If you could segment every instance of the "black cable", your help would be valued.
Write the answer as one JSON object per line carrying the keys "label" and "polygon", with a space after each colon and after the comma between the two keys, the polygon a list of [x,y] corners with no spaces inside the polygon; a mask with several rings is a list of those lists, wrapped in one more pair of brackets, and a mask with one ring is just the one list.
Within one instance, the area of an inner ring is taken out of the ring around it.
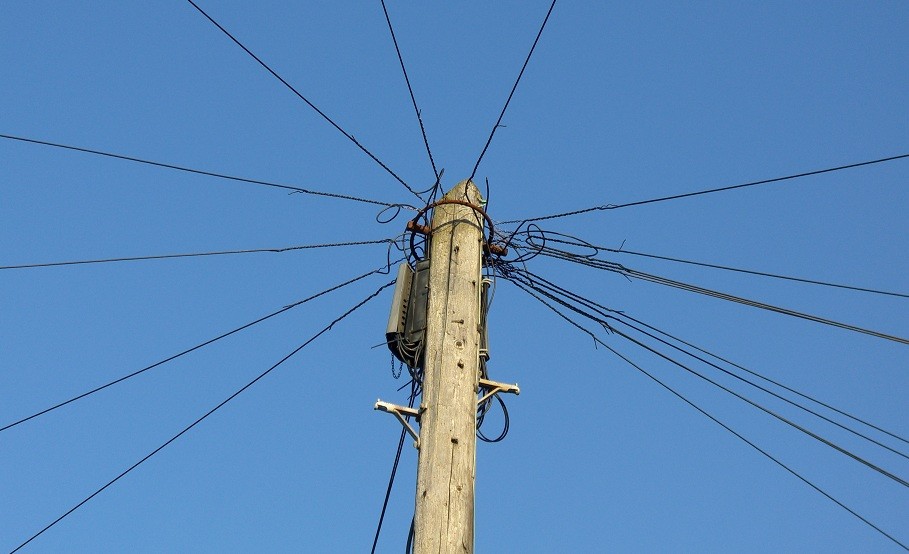
{"label": "black cable", "polygon": [[0,266],[0,270],[36,268],[117,262],[150,260],[228,255],[254,253],[279,253],[299,250],[349,246],[368,245],[390,243],[394,239],[379,239],[381,240],[361,241],[307,245],[299,245],[287,247],[205,252],[142,256],[72,261]]}
{"label": "black cable", "polygon": [[215,20],[201,8],[192,0],[187,0],[192,6],[244,51],[299,98],[367,155],[410,192],[418,198],[422,199],[416,191],[415,191],[404,181],[386,165],[373,154],[357,141],[357,139],[342,128],[304,96],[294,87],[284,79]]}
{"label": "black cable", "polygon": [[801,405],[747,379],[632,325],[623,320],[630,320],[682,344],[708,355],[791,392],[859,422],[905,442],[905,439],[846,413],[774,381],[744,367],[729,361],[635,318],[622,311],[612,310],[593,301],[557,285],[538,275],[525,270],[522,272],[535,281],[544,284],[546,288],[570,298],[601,315],[605,318],[614,320],[634,330],[677,350],[781,400],[801,409],[874,444],[909,460],[909,456],[855,430]]}
{"label": "black cable", "polygon": [[388,266],[383,266],[320,292],[289,305],[249,323],[222,334],[190,348],[100,386],[21,419],[6,425],[0,428],[1,432],[57,409],[136,376],[147,371],[183,356],[250,327],[303,304],[374,274],[386,272]]}
{"label": "black cable", "polygon": [[598,245],[594,245],[580,239],[576,242],[568,241],[552,237],[551,235],[562,236],[576,239],[576,237],[550,231],[545,231],[547,241],[550,242],[578,246],[620,254],[625,254],[697,266],[779,279],[850,290],[905,298],[909,298],[909,294],[893,292],[828,282],[810,279],[795,277],[708,263],[627,250],[623,248],[616,249]]}
{"label": "black cable", "polygon": [[779,460],[737,432],[732,429],[654,376],[638,366],[609,346],[601,342],[599,343],[648,377],[722,427],[803,482],[872,528],[904,549],[909,551],[907,546],[860,515]]}
{"label": "black cable", "polygon": [[413,544],[415,532],[415,515],[412,520],[408,534],[407,540],[405,546],[405,554],[413,554]]}
{"label": "black cable", "polygon": [[488,403],[491,403],[492,399],[495,399],[499,404],[503,413],[503,427],[499,435],[491,439],[484,434],[481,428],[483,420],[485,420],[485,416],[488,411],[488,407],[484,409],[483,418],[478,420],[477,433],[477,437],[484,442],[491,443],[496,443],[502,441],[508,434],[510,427],[510,417],[505,403],[499,394],[495,394],[489,399]]}
{"label": "black cable", "polygon": [[871,462],[843,448],[784,417],[772,411],[707,377],[636,339],[618,330],[614,330],[615,333],[660,357],[714,385],[784,423],[845,455],[901,485],[909,489],[909,482]]}
{"label": "black cable", "polygon": [[658,284],[709,296],[782,314],[852,331],[903,344],[909,345],[909,339],[880,332],[793,310],[720,292],[694,285],[657,276],[634,270],[627,270],[627,275]]}
{"label": "black cable", "polygon": [[385,202],[343,194],[315,191],[294,186],[267,181],[233,176],[225,174],[185,167],[172,164],[142,159],[130,156],[40,140],[4,134],[0,134],[0,138],[47,146],[84,153],[92,154],[117,159],[195,174],[246,183],[288,190],[298,193],[342,199],[371,204],[388,207],[398,207],[407,209],[416,210],[414,206]]}
{"label": "black cable", "polygon": [[593,333],[580,325],[562,313],[556,308],[518,283],[511,281],[519,288],[533,297],[575,327],[592,337],[595,342],[603,346],[637,370],[692,407],[772,461],[825,497],[833,502],[867,525],[905,550],[909,551],[909,547],[881,529],[862,516],[804,477],[781,461],[746,438],[688,399],[665,383],[630,360],[602,341]]}
{"label": "black cable", "polygon": [[[909,488],[909,482],[871,462],[845,449],[767,408],[749,399],[655,349],[611,326],[603,320],[576,307],[550,293],[537,287],[531,283],[524,283],[528,287],[586,318],[590,319],[602,325],[611,332],[616,334],[709,383],[734,396],[799,431],[845,455],[901,485]],[[510,281],[515,282],[513,277]]]}
{"label": "black cable", "polygon": [[634,277],[642,280],[741,304],[811,321],[903,344],[909,345],[909,339],[888,334],[785,308],[729,294],[631,269],[621,265],[600,260],[580,259],[562,251],[547,248],[541,255],[573,262],[603,270],[614,272],[630,278]]}
{"label": "black cable", "polygon": [[551,290],[564,295],[607,318],[617,321],[630,328],[698,360],[783,401],[826,421],[904,458],[909,458],[907,455],[878,441],[778,394],[747,379],[649,333],[633,326],[622,320],[627,319],[684,345],[732,366],[799,396],[908,444],[906,439],[809,396],[775,381],[747,368],[728,360],[633,317],[622,311],[613,310],[562,287],[534,273],[526,270],[519,272],[544,285]]}
{"label": "black cable", "polygon": [[554,292],[564,295],[607,318],[617,321],[649,337],[688,355],[712,367],[811,414],[900,456],[905,458],[909,456],[859,432],[780,395],[711,362],[625,322],[623,318],[629,320],[711,357],[728,364],[779,387],[883,433],[909,444],[906,439],[809,396],[701,348],[631,316],[624,312],[610,309],[596,302],[557,285],[537,274],[525,270],[520,272]]}
{"label": "black cable", "polygon": [[436,167],[430,147],[421,115],[421,111],[418,107],[412,87],[409,79],[403,59],[394,31],[386,5],[385,1],[381,0],[381,3],[385,17],[395,49],[407,87],[420,128],[423,140],[432,168],[436,181],[438,182],[440,175]]}
{"label": "black cable", "polygon": [[[371,553],[375,553],[391,493],[395,479],[407,431],[403,424],[393,465],[391,471],[375,535]],[[409,398],[408,407],[412,408],[415,402],[418,385],[416,381],[412,379],[411,384],[411,392]],[[409,416],[405,416],[405,420],[409,421]]]}
{"label": "black cable", "polygon": [[635,326],[621,320],[621,316],[615,318],[615,320],[644,335],[689,356],[753,387],[825,421],[839,428],[868,441],[897,455],[909,460],[909,455],[903,453],[864,434],[838,422],[768,389],[752,381],[726,369],[697,355],[677,346]]}
{"label": "black cable", "polygon": [[407,431],[402,427],[396,453],[383,503],[372,546],[371,553],[375,553],[382,527],[388,503],[395,478]]}
{"label": "black cable", "polygon": [[369,301],[379,295],[381,291],[395,284],[394,280],[382,286],[348,310],[306,341],[228,397],[171,438],[77,504],[15,548],[10,554],[13,554],[49,529],[137,467],[173,442],[216,411],[257,382],[327,331],[331,330],[333,326],[361,307]]}
{"label": "black cable", "polygon": [[716,188],[626,203],[622,204],[610,204],[531,218],[505,221],[501,224],[522,223],[547,220],[581,214],[596,211],[609,210],[642,205],[731,190],[778,182],[827,173],[908,158],[909,154],[903,154],[824,169],[805,172],[791,175]]}
{"label": "black cable", "polygon": [[557,1],[553,0],[542,23],[534,41],[518,75],[495,124],[492,129],[488,138],[483,148],[467,181],[471,182],[475,176],[479,166],[491,142],[496,131],[500,126],[508,106],[514,94],[535,49]]}
{"label": "black cable", "polygon": [[622,311],[622,316],[680,343],[737,368],[765,381],[850,419],[907,444],[909,444],[909,440],[854,415],[848,413],[820,400],[763,375],[707,350],[701,348],[693,344],[632,317]]}

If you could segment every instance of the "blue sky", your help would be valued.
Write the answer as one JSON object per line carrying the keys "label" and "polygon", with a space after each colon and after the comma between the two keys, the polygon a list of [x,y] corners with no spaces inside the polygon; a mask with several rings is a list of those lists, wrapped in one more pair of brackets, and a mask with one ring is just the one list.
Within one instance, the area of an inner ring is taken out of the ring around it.
{"label": "blue sky", "polygon": [[[905,3],[563,3],[558,4],[476,177],[490,182],[489,213],[496,222],[683,193],[909,153],[909,47]],[[522,395],[507,398],[512,428],[505,442],[478,447],[476,547],[479,552],[612,551],[901,551],[895,545],[639,373],[500,278],[490,315],[491,377],[521,384]],[[29,552],[365,551],[370,548],[400,429],[394,419],[371,410],[375,399],[404,402],[382,343],[390,300],[388,289],[230,403],[24,548]],[[404,188],[185,3],[94,2],[83,5],[41,1],[6,3],[0,23],[0,132],[222,173],[395,203],[416,201]],[[387,262],[384,244],[319,250],[0,271],[0,426],[179,352]],[[0,141],[0,265],[385,239],[399,235],[408,215],[379,225],[375,206],[305,195],[4,139]],[[903,160],[769,185],[547,221],[540,226],[605,246],[905,293],[909,161]],[[12,549],[266,369],[390,279],[378,274],[90,397],[0,433],[0,547]],[[909,347],[902,344],[538,257],[527,268],[906,438]],[[434,179],[380,5],[370,3],[200,2],[212,16],[415,189],[428,188]],[[545,2],[387,4],[445,188],[469,175],[550,4]],[[615,336],[601,338],[738,432],[904,543],[909,541],[909,490]],[[615,255],[603,257],[637,269],[902,337],[909,335],[908,300]],[[722,382],[905,479],[907,461],[725,378]],[[406,445],[378,551],[401,551],[412,516],[416,451]],[[906,453],[906,443],[874,433],[889,446]]]}

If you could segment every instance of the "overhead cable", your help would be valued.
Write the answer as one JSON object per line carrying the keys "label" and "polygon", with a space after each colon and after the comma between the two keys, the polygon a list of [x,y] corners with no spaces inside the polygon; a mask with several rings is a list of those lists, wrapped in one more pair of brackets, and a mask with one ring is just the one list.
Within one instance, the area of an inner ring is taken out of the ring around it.
{"label": "overhead cable", "polygon": [[662,285],[766,310],[871,336],[903,344],[909,345],[909,339],[817,316],[729,294],[635,270],[616,263],[581,258],[556,249],[546,249],[541,251],[541,255],[573,262],[603,270],[617,273],[630,278],[636,278]]}
{"label": "overhead cable", "polygon": [[472,181],[475,176],[479,166],[491,142],[496,131],[501,125],[502,120],[527,66],[531,58],[543,32],[556,3],[556,0],[553,0],[542,23],[519,73],[495,124],[492,128],[489,136],[483,148],[467,181]]}
{"label": "overhead cable", "polygon": [[377,273],[386,273],[391,264],[398,264],[399,260],[391,263],[358,276],[286,306],[280,309],[246,324],[147,366],[64,401],[56,404],[26,417],[0,427],[1,432],[38,417],[124,381],[218,341],[315,299]]}
{"label": "overhead cable", "polygon": [[348,316],[381,293],[381,291],[393,285],[396,281],[392,280],[382,286],[331,322],[321,330],[270,367],[261,373],[186,427],[138,461],[89,495],[11,551],[10,554],[15,553],[79,508],[156,454],[165,448],[191,429],[267,375],[323,334],[331,330],[333,326]]}
{"label": "overhead cable", "polygon": [[0,266],[0,270],[22,269],[104,263],[151,260],[200,257],[256,253],[279,253],[310,249],[367,245],[392,243],[395,239],[378,239],[380,240],[360,241],[306,245],[298,245],[286,247],[220,251],[142,256],[72,261],[39,263],[16,265]]}
{"label": "overhead cable", "polygon": [[802,410],[839,428],[908,460],[908,455],[862,433],[836,421],[754,382],[697,355],[622,320],[622,315],[614,318],[624,325],[648,337],[687,355],[726,374],[782,401]]}
{"label": "overhead cable", "polygon": [[[530,282],[525,282],[528,287],[582,316],[602,325],[610,332],[618,335],[726,392],[816,440],[905,487],[909,488],[909,482],[887,470],[869,461],[771,410],[740,394],[695,370],[610,325],[606,321],[575,306],[551,293],[541,289]],[[509,279],[514,282],[514,278]]]}
{"label": "overhead cable", "polygon": [[[395,456],[378,522],[371,553],[374,554],[376,550],[388,504],[395,479],[407,431],[406,427],[402,426],[401,433],[399,439]],[[421,388],[416,379],[410,381],[411,390],[408,401],[408,407],[412,409]],[[404,415],[405,421],[410,421],[410,416]],[[409,368],[412,374],[414,369]]]}
{"label": "overhead cable", "polygon": [[[546,230],[542,232],[546,235],[545,241],[555,243],[594,249],[597,253],[600,251],[637,256],[697,266],[772,278],[850,290],[897,297],[909,298],[909,294],[896,292],[892,292],[810,279],[776,274],[690,260],[633,251],[622,248],[613,248],[591,244],[578,238]],[[560,236],[575,239],[575,241],[555,238]],[[530,244],[533,245],[532,238]]]}
{"label": "overhead cable", "polygon": [[168,163],[158,162],[120,154],[29,138],[4,134],[0,134],[0,138],[41,145],[128,161],[195,174],[246,183],[288,190],[298,193],[348,200],[382,206],[387,208],[396,207],[411,210],[417,210],[414,206],[403,204],[386,202],[337,193],[317,191],[294,186],[267,181],[234,176],[221,173],[195,169]]}
{"label": "overhead cable", "polygon": [[504,221],[500,224],[522,223],[535,222],[583,214],[588,212],[610,210],[655,203],[744,188],[796,179],[804,177],[822,174],[909,158],[909,154],[902,154],[893,156],[855,163],[824,169],[810,171],[774,178],[755,181],[734,185],[666,196],[620,204],[608,204],[537,217]]}
{"label": "overhead cable", "polygon": [[894,474],[821,436],[767,408],[722,385],[648,345],[619,330],[614,330],[615,333],[652,353],[689,372],[729,393],[747,403],[797,430],[847,456],[884,476],[905,487],[909,488],[909,482]]}
{"label": "overhead cable", "polygon": [[394,31],[386,5],[385,0],[380,0],[388,27],[406,84],[420,128],[423,140],[436,181],[439,181],[440,173],[436,167],[434,159],[429,145],[428,140],[420,110],[417,104],[413,90]]}
{"label": "overhead cable", "polygon": [[258,63],[319,115],[379,165],[390,175],[416,197],[422,199],[419,194],[384,163],[360,143],[357,139],[342,128],[333,120],[304,96],[294,87],[277,73],[222,26],[192,0],[187,0],[190,4],[224,34]]}
{"label": "overhead cable", "polygon": [[517,282],[510,281],[514,284],[572,325],[593,338],[596,343],[604,347],[647,377],[726,430],[770,460],[852,515],[877,532],[909,552],[909,547],[834,497],[781,461],[703,409],[662,381],[601,340],[593,333],[571,319],[556,308]]}
{"label": "overhead cable", "polygon": [[[557,285],[537,274],[525,270],[519,272],[529,277],[536,287],[544,287],[556,294],[560,294],[595,312],[604,318],[613,320],[716,369],[726,374],[846,431],[904,458],[909,459],[908,455],[858,431],[840,423],[737,374],[678,346],[656,336],[649,332],[630,324],[624,320],[629,320],[691,348],[738,368],[764,380],[852,419],[905,442],[902,438],[844,412],[767,378],[755,372],[710,353],[629,315],[625,312],[609,309],[596,302]],[[610,331],[616,330],[611,326]]]}
{"label": "overhead cable", "polygon": [[621,318],[627,319],[654,331],[668,338],[747,373],[762,380],[834,412],[838,414],[905,443],[909,445],[909,440],[857,416],[844,411],[814,397],[745,367],[739,364],[693,344],[663,330],[657,328],[631,316],[621,311]]}

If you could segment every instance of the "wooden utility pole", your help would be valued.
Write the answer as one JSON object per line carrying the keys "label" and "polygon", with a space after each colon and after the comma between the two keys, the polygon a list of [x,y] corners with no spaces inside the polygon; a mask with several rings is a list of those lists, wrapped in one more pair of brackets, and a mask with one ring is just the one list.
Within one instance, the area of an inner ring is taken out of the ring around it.
{"label": "wooden utility pole", "polygon": [[[476,413],[479,376],[479,361],[483,240],[483,217],[467,206],[441,203],[434,208],[431,226],[429,295],[425,353],[414,532],[414,550],[417,554],[432,553],[472,553],[474,536],[474,500],[476,465]],[[478,206],[481,200],[477,187],[471,181],[458,183],[442,200],[459,200]]]}

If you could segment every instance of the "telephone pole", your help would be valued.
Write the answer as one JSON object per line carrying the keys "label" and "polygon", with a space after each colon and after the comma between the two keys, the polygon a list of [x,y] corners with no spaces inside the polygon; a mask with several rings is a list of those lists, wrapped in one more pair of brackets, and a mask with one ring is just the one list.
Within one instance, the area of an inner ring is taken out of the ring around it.
{"label": "telephone pole", "polygon": [[463,181],[450,190],[435,207],[431,223],[429,291],[419,449],[414,531],[414,552],[419,553],[472,553],[474,544],[474,502],[476,467],[476,417],[479,365],[483,240],[483,217],[468,206],[443,202],[457,199],[479,207],[481,199],[479,191],[472,182]]}

